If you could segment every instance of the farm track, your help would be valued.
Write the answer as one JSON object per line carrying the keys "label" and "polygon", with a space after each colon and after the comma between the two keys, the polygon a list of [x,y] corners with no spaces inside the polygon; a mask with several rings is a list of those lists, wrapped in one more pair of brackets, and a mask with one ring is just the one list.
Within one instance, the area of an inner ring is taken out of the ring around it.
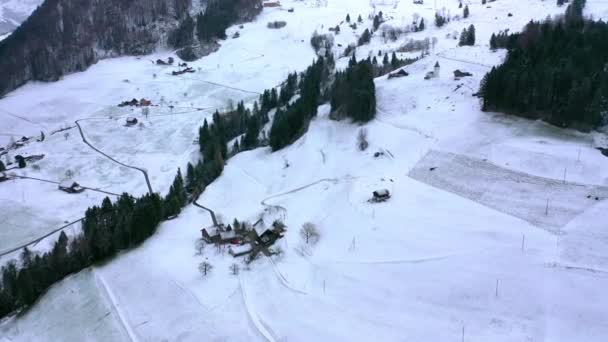
{"label": "farm track", "polygon": [[102,293],[111,307],[125,331],[131,342],[138,342],[139,340],[136,334],[124,316],[124,314],[112,291],[111,291],[102,275],[93,268],[92,271],[95,279]]}
{"label": "farm track", "polygon": [[32,245],[39,243],[42,240],[58,232],[63,230],[68,227],[82,221],[85,218],[81,218],[77,220],[76,220],[58,228],[53,230],[50,232],[42,236],[28,242],[19,246],[12,248],[12,249],[0,252],[0,257],[10,254],[23,248]]}
{"label": "farm track", "polygon": [[[54,184],[60,184],[60,182],[43,179],[39,178],[26,176],[18,175],[11,175],[11,177],[13,177],[21,179],[26,179],[39,181]],[[105,194],[119,197],[121,195],[119,194],[110,192],[94,188],[83,186],[81,184],[82,188],[93,191],[103,193]]]}
{"label": "farm track", "polygon": [[87,140],[83,130],[79,122],[80,120],[76,120],[75,123],[77,126],[81,137],[84,143],[97,152],[115,163],[125,167],[139,171],[143,174],[148,188],[149,194],[153,194],[152,186],[151,185],[147,171],[141,168],[134,166],[128,165],[117,160],[100,150],[93,145]]}

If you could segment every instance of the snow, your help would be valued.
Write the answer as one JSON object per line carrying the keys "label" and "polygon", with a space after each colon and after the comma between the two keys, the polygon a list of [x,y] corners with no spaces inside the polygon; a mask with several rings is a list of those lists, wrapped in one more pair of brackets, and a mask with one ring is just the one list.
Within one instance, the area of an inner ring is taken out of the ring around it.
{"label": "snow", "polygon": [[[608,160],[593,148],[606,139],[604,132],[582,133],[562,130],[534,121],[480,111],[478,99],[473,96],[485,72],[504,58],[504,52],[490,52],[487,45],[490,34],[502,29],[520,30],[528,20],[562,12],[553,1],[530,0],[518,2],[499,0],[482,7],[478,2],[470,3],[471,17],[437,30],[432,23],[433,4],[414,5],[409,2],[375,1],[377,10],[393,17],[389,24],[409,23],[414,12],[424,15],[428,30],[406,36],[419,39],[435,36],[439,39],[431,55],[405,68],[410,76],[389,80],[385,77],[376,78],[378,117],[366,125],[370,147],[363,153],[356,148],[356,137],[360,126],[328,119],[329,106],[321,106],[307,133],[292,145],[273,154],[267,147],[241,153],[229,160],[221,177],[207,188],[198,202],[212,209],[228,223],[235,218],[253,223],[263,216],[265,224],[282,217],[288,227],[284,237],[277,242],[285,254],[272,260],[262,256],[235,276],[228,269],[235,260],[226,250],[207,246],[200,256],[194,248],[201,228],[213,225],[207,211],[189,205],[177,218],[163,223],[156,234],[138,247],[91,271],[84,271],[57,284],[26,316],[0,323],[0,330],[16,341],[40,340],[241,341],[457,341],[521,341],[603,341],[608,334],[605,318],[608,314],[608,235],[605,230]],[[155,191],[166,191],[176,171],[197,158],[196,131],[215,109],[241,99],[251,104],[257,93],[277,84],[291,71],[304,69],[315,55],[308,43],[313,30],[323,32],[341,22],[348,12],[355,21],[359,12],[366,21],[354,32],[344,25],[335,43],[348,44],[371,23],[366,16],[373,11],[368,0],[284,1],[294,12],[266,8],[257,21],[229,29],[228,36],[240,29],[241,38],[226,40],[219,51],[192,64],[197,73],[179,79],[167,74],[171,67],[158,67],[147,61],[170,56],[166,51],[141,59],[125,57],[102,61],[85,72],[71,75],[54,84],[30,83],[0,101],[3,138],[34,135],[80,122],[91,144],[122,162],[147,169]],[[60,182],[69,168],[80,185],[116,192],[145,193],[144,177],[131,169],[121,167],[84,145],[75,128],[66,139],[62,132],[22,147],[19,153],[46,154],[37,171],[30,167],[12,172]],[[59,192],[54,184],[19,179],[0,183],[1,211],[24,212],[20,225],[40,228],[34,223],[80,216],[86,206],[97,203],[106,195],[88,190],[76,196]],[[477,46],[460,48],[445,35],[474,23],[478,29]],[[357,57],[397,48],[406,38],[392,43],[374,35],[371,44],[358,49]],[[154,105],[147,118],[138,109],[114,107],[125,99],[149,97]],[[314,222],[322,236],[316,245],[305,244],[298,231],[305,222]],[[389,189],[392,198],[384,203],[367,202],[378,189]],[[422,80],[438,60],[442,68],[438,79]],[[288,24],[283,30],[267,30],[267,21],[286,20]],[[215,266],[204,278],[197,269],[202,260]],[[455,82],[452,75],[455,68],[474,74]],[[143,126],[124,127],[125,117],[136,116]],[[448,6],[455,14],[458,1],[438,0],[438,7]],[[598,14],[608,8],[604,3],[587,0]],[[7,247],[23,237],[7,234]],[[601,196],[599,200],[585,198],[592,192]],[[545,216],[546,197],[551,203]]]}
{"label": "snow", "polygon": [[0,0],[0,40],[2,40],[4,34],[8,35],[12,31],[22,23],[42,2],[42,0]]}

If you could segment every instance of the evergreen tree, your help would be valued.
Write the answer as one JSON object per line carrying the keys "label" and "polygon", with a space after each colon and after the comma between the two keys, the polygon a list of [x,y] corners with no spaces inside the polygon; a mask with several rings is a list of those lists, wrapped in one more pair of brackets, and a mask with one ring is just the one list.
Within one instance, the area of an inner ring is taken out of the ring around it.
{"label": "evergreen tree", "polygon": [[467,45],[472,46],[475,44],[476,36],[475,30],[475,26],[471,24],[468,29],[467,40]]}
{"label": "evergreen tree", "polygon": [[394,70],[398,68],[399,68],[400,61],[399,60],[397,57],[395,52],[392,53],[391,62],[391,68]]}
{"label": "evergreen tree", "polygon": [[423,31],[425,29],[425,25],[424,18],[421,18],[420,22],[418,26],[418,31]]}
{"label": "evergreen tree", "polygon": [[363,33],[361,37],[359,38],[358,43],[359,46],[362,45],[369,43],[371,38],[371,34],[368,28]]}
{"label": "evergreen tree", "polygon": [[346,19],[345,19],[347,23],[350,23],[351,19],[350,20],[350,16],[351,15],[347,14]]}
{"label": "evergreen tree", "polygon": [[6,169],[6,168],[3,162],[0,160],[0,172],[5,171]]}
{"label": "evergreen tree", "polygon": [[468,18],[469,16],[469,10],[468,5],[465,5],[463,12],[463,16],[464,18]]}

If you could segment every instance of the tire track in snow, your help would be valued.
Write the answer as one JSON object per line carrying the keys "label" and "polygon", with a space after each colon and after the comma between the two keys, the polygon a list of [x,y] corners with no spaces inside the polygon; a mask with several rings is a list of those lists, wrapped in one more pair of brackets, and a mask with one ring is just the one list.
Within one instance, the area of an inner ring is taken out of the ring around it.
{"label": "tire track in snow", "polygon": [[241,292],[247,313],[250,319],[258,332],[263,336],[266,341],[271,342],[276,342],[275,336],[276,336],[270,327],[266,326],[260,319],[257,314],[253,309],[252,303],[249,300],[246,293],[244,279],[239,275],[239,280]]}
{"label": "tire track in snow", "polygon": [[113,292],[111,291],[102,275],[100,275],[93,267],[91,271],[92,272],[100,290],[102,290],[102,293],[109,303],[127,334],[129,338],[132,342],[140,342],[136,334],[129,324],[124,315],[121,308],[119,308],[120,304],[118,304]]}
{"label": "tire track in snow", "polygon": [[290,290],[299,294],[307,295],[308,293],[304,291],[298,289],[292,286],[286,278],[278,268],[278,267],[274,261],[271,257],[267,257],[270,261],[273,267],[273,269],[279,280],[284,287]]}

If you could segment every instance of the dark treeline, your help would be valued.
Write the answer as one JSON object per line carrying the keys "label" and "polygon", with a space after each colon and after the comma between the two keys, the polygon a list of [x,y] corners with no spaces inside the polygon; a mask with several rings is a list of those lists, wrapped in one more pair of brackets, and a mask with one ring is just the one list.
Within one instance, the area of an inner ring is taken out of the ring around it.
{"label": "dark treeline", "polygon": [[355,56],[350,59],[348,68],[343,71],[336,72],[335,79],[331,89],[331,106],[332,116],[341,118],[344,117],[349,117],[356,122],[367,122],[374,118],[376,113],[376,104],[374,79],[374,67],[369,59],[364,60],[357,62]]}
{"label": "dark treeline", "polygon": [[602,124],[608,114],[608,24],[584,19],[581,13],[586,0],[574,0],[568,8],[564,17],[541,22],[530,22],[521,34],[511,37],[494,38],[495,45],[506,44],[509,50],[504,64],[491,70],[485,77],[481,85],[480,94],[483,98],[483,110],[496,110],[532,118],[539,118],[560,127],[571,127],[583,130],[592,129]]}
{"label": "dark treeline", "polygon": [[136,246],[153,234],[164,215],[164,200],[157,194],[147,194],[137,199],[125,193],[113,204],[108,197],[100,205],[88,209],[82,222],[83,233],[70,239],[62,231],[50,252],[35,254],[24,248],[21,254],[21,264],[17,265],[13,260],[1,268],[2,278],[0,282],[0,318],[13,312],[28,308],[53,284],[70,274],[77,272],[91,265],[105,261],[120,251]]}
{"label": "dark treeline", "polygon": [[[332,53],[328,53],[326,58],[321,57],[309,67],[300,77],[300,81],[298,87],[300,96],[292,103],[284,102],[279,104],[269,134],[269,142],[274,152],[290,144],[306,132],[309,122],[317,113],[317,109],[321,101],[323,87],[328,81],[335,64]],[[284,96],[283,101],[288,99],[289,92],[295,93],[292,79],[292,84],[287,83],[284,88],[289,87],[289,91],[284,91],[287,95]]]}

